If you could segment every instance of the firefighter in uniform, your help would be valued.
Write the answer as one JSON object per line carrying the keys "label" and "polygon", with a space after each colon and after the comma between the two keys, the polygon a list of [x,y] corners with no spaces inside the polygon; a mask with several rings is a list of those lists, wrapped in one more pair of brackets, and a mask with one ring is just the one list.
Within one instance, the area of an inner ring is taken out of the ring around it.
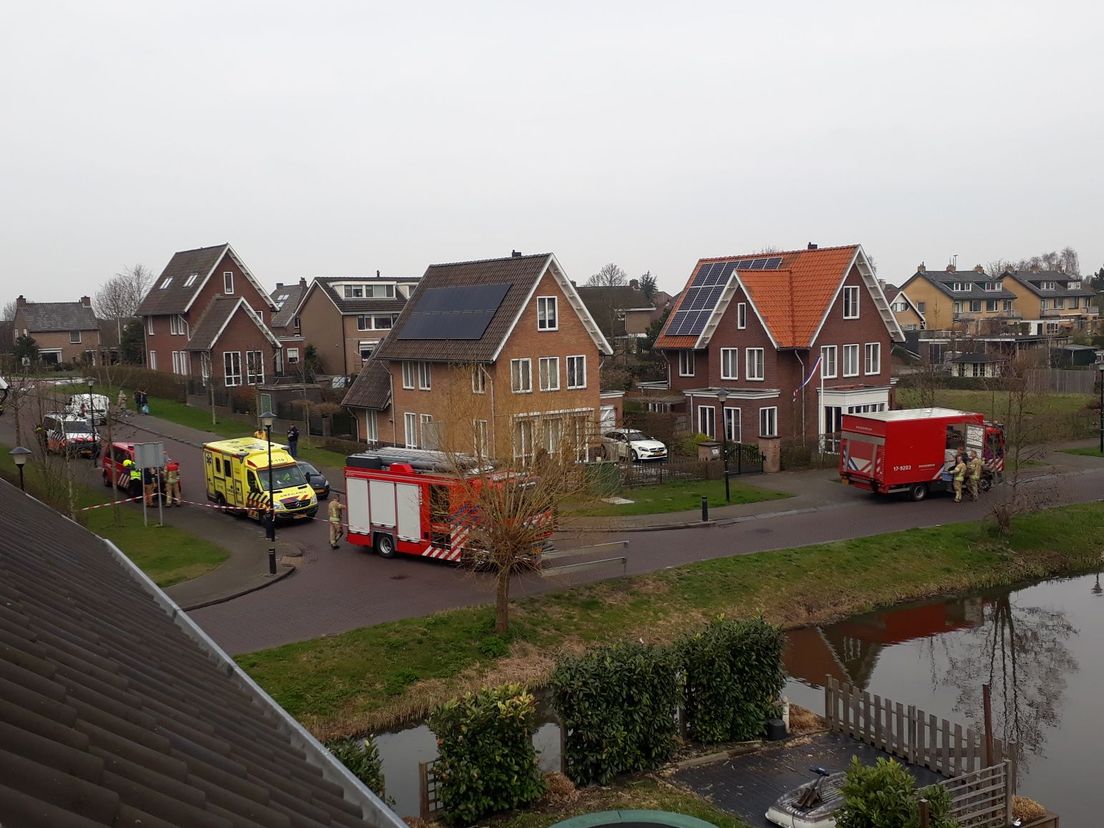
{"label": "firefighter in uniform", "polygon": [[960,503],[962,499],[963,487],[965,481],[967,470],[967,466],[964,460],[964,455],[957,453],[955,466],[952,471],[953,479],[953,487],[955,495],[954,500],[955,503]]}
{"label": "firefighter in uniform", "polygon": [[969,491],[971,500],[978,501],[980,483],[983,472],[983,461],[978,457],[977,452],[972,450],[970,453],[970,459],[968,463],[968,471]]}
{"label": "firefighter in uniform", "polygon": [[170,460],[165,468],[165,476],[167,492],[167,501],[169,506],[182,506],[182,500],[181,485],[179,465],[175,460]]}
{"label": "firefighter in uniform", "polygon": [[330,501],[328,508],[329,536],[329,540],[331,548],[338,549],[338,542],[344,534],[343,517],[346,508],[340,501],[340,496],[335,494]]}
{"label": "firefighter in uniform", "polygon": [[128,473],[129,478],[128,489],[128,493],[133,497],[137,496],[136,492],[142,492],[141,474],[132,459],[127,458],[123,463],[123,467]]}

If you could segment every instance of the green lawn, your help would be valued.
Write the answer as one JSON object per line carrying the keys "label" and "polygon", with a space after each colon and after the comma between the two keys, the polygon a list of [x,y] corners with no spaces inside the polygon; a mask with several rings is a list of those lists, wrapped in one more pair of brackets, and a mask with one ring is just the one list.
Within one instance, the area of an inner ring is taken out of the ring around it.
{"label": "green lawn", "polygon": [[[580,504],[568,510],[572,514],[582,516],[626,516],[700,510],[702,496],[707,496],[710,507],[714,508],[726,505],[723,480],[710,481],[679,481],[658,485],[621,489],[616,496],[633,501],[629,504],[613,504],[591,499],[584,505]],[[789,494],[761,488],[732,479],[730,483],[731,504],[752,503],[789,497]]]}
{"label": "green lawn", "polygon": [[[143,526],[141,503],[120,505],[120,525],[116,525],[114,509],[108,508],[78,512],[78,518],[90,531],[112,541],[159,586],[164,587],[199,576],[215,568],[229,556],[225,550],[178,527],[156,525],[157,511],[151,512],[151,526]],[[76,483],[74,487],[74,502],[77,508],[110,501],[112,490],[94,488]],[[42,497],[46,486],[38,464],[31,462],[24,469],[28,492],[49,502],[50,498]],[[0,476],[18,486],[18,472],[5,446],[0,446]],[[89,460],[75,460],[79,464],[87,464]]]}
{"label": "green lawn", "polygon": [[[1093,435],[1097,428],[1096,412],[1090,408],[1096,398],[1092,394],[1028,394],[1025,400],[1025,417],[1029,443],[1082,438]],[[936,406],[984,413],[987,418],[1007,423],[1011,419],[1009,415],[1009,393],[1005,391],[950,389],[934,389],[934,402]],[[920,407],[921,394],[918,388],[898,388],[896,392],[897,402],[904,408]]]}
{"label": "green lawn", "polygon": [[1104,454],[1100,453],[1099,446],[1091,446],[1093,447],[1074,448],[1062,450],[1066,453],[1076,455],[1098,457],[1104,457]]}
{"label": "green lawn", "polygon": [[665,642],[716,615],[749,616],[761,614],[776,624],[804,625],[907,600],[1089,569],[1099,565],[1104,524],[1104,504],[1086,504],[1019,516],[1010,538],[997,536],[989,522],[948,525],[788,550],[718,559],[515,601],[510,633],[506,638],[493,635],[493,607],[479,606],[383,624],[240,656],[241,665],[290,712],[324,738],[368,732],[419,715],[460,691],[490,681],[518,680],[537,686],[547,679],[555,653],[563,646],[605,642],[623,637]]}

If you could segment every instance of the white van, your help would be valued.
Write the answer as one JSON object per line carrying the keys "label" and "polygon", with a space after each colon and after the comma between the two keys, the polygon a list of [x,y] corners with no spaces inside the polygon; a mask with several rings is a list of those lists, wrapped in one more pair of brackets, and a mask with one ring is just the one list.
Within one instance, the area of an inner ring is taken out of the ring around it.
{"label": "white van", "polygon": [[65,412],[71,416],[89,418],[88,410],[90,403],[93,410],[94,422],[98,425],[106,423],[108,410],[110,403],[106,395],[86,393],[82,394],[74,394],[69,397],[65,407]]}

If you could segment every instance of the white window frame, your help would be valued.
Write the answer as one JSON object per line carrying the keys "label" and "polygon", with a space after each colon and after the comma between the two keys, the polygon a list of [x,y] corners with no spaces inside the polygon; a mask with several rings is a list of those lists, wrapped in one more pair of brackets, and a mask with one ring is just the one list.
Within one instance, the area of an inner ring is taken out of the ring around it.
{"label": "white window frame", "polygon": [[741,424],[742,410],[738,407],[725,406],[723,409],[724,415],[724,428],[728,441],[740,444],[742,436],[742,422]]}
{"label": "white window frame", "polygon": [[265,360],[263,352],[259,350],[250,350],[245,352],[246,384],[251,386],[265,383]]}
{"label": "white window frame", "polygon": [[738,380],[739,376],[738,364],[739,358],[739,349],[735,347],[722,347],[720,350],[720,378],[723,380]]}
{"label": "white window frame", "polygon": [[196,281],[198,277],[199,273],[191,273],[187,278],[184,284],[185,287],[191,287]]}
{"label": "white window frame", "polygon": [[377,412],[373,410],[365,410],[365,441],[369,443],[375,443],[379,441],[378,432],[378,427]]}
{"label": "white window frame", "polygon": [[538,361],[538,370],[539,386],[541,391],[560,391],[559,357],[540,357]]}
{"label": "white window frame", "polygon": [[362,361],[363,362],[370,358],[371,354],[379,343],[374,340],[368,341],[362,340],[358,340],[358,353]]}
{"label": "white window frame", "polygon": [[680,350],[678,360],[678,372],[680,377],[693,377],[695,374],[695,352],[692,350]]}
{"label": "white window frame", "polygon": [[759,408],[759,425],[760,437],[778,437],[778,406],[769,406]]}
{"label": "white window frame", "polygon": [[537,329],[540,331],[554,331],[558,330],[558,297],[554,296],[538,296],[536,300],[537,304]]}
{"label": "white window frame", "polygon": [[473,447],[476,458],[483,458],[488,456],[489,443],[488,438],[489,431],[488,426],[488,421],[484,419],[477,419],[473,421]]}
{"label": "white window frame", "polygon": [[513,454],[515,462],[519,462],[523,465],[533,461],[535,457],[535,449],[534,440],[536,428],[536,424],[533,419],[523,418],[515,421],[511,436],[511,441],[513,445]]}
{"label": "white window frame", "polygon": [[190,374],[190,365],[189,352],[185,351],[172,351],[173,373],[186,376]]}
{"label": "white window frame", "polygon": [[223,274],[223,293],[229,295],[234,293],[234,273],[231,271],[225,271]]}
{"label": "white window frame", "polygon": [[472,385],[472,392],[476,394],[486,394],[486,376],[482,366],[477,364],[473,366],[471,379]]}
{"label": "white window frame", "polygon": [[567,389],[585,389],[587,384],[586,355],[574,355],[566,357]]}
{"label": "white window frame", "polygon": [[224,385],[227,387],[233,387],[240,386],[242,382],[242,363],[240,351],[223,351],[223,371]]}
{"label": "white window frame", "polygon": [[[428,444],[427,434],[430,430],[434,420],[432,414],[419,414],[418,448],[426,449]],[[435,445],[434,448],[439,448],[439,445]]]}
{"label": "white window frame", "polygon": [[746,329],[747,325],[747,302],[741,302],[737,304],[737,329]]}
{"label": "white window frame", "polygon": [[864,350],[864,372],[867,376],[880,374],[880,355],[881,343],[876,342],[872,343],[865,343]]}
{"label": "white window frame", "polygon": [[[838,363],[838,349],[836,345],[825,345],[821,347],[821,377],[824,379],[832,379],[837,378],[839,366]],[[828,369],[830,363],[831,369],[831,373]]]}
{"label": "white window frame", "polygon": [[406,390],[411,390],[415,389],[416,374],[415,361],[406,360],[401,362],[401,378],[402,388]]}
{"label": "white window frame", "polygon": [[716,437],[716,408],[712,405],[698,405],[697,420],[698,432],[715,439]]}
{"label": "white window frame", "polygon": [[154,327],[154,318],[152,315],[147,317],[147,335],[151,336],[155,334]]}
{"label": "white window frame", "polygon": [[958,314],[962,314],[963,305],[962,301],[953,301],[953,313]]}
{"label": "white window frame", "polygon": [[427,361],[418,362],[417,376],[418,386],[419,390],[429,391],[432,387],[432,372],[431,363]]}
{"label": "white window frame", "polygon": [[417,432],[418,422],[418,414],[411,412],[404,412],[404,442],[405,448],[412,449],[418,448],[418,436]]}
{"label": "white window frame", "polygon": [[985,312],[990,313],[997,312],[999,308],[998,300],[994,299],[986,299]]}
{"label": "white window frame", "polygon": [[520,358],[510,360],[511,386],[513,393],[532,393],[531,358]]}
{"label": "white window frame", "polygon": [[765,381],[765,349],[761,347],[755,348],[745,348],[745,381],[756,381],[760,382]]}
{"label": "white window frame", "polygon": [[69,333],[69,344],[81,344],[82,340],[82,334],[80,330],[71,330]]}
{"label": "white window frame", "polygon": [[859,287],[852,285],[845,285],[843,288],[843,319],[860,319],[860,306],[859,308],[860,296]]}
{"label": "white window frame", "polygon": [[299,348],[287,348],[287,362],[290,366],[290,364],[297,364],[299,361]]}
{"label": "white window frame", "polygon": [[[860,357],[859,345],[857,344],[846,344],[842,346],[842,376],[846,378],[851,377],[858,377],[860,374],[860,365],[859,361]],[[848,370],[849,359],[848,354],[852,355],[850,362],[853,370]]]}
{"label": "white window frame", "polygon": [[1003,299],[1002,312],[1012,312],[1013,308],[1013,300],[1009,299]]}
{"label": "white window frame", "polygon": [[171,276],[164,279],[160,286],[161,290],[167,289],[171,284],[172,280]]}
{"label": "white window frame", "polygon": [[148,363],[150,370],[157,370],[156,351],[150,350],[148,353]]}
{"label": "white window frame", "polygon": [[357,316],[357,331],[366,331],[372,329],[371,324],[372,317],[369,315],[361,314]]}

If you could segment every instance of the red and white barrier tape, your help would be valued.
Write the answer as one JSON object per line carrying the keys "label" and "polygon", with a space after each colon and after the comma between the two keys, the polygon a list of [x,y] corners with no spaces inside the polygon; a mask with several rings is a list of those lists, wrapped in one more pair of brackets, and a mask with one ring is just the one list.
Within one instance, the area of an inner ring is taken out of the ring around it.
{"label": "red and white barrier tape", "polygon": [[118,504],[127,503],[139,500],[144,496],[141,495],[129,498],[80,508],[75,511],[85,511],[106,508]]}

